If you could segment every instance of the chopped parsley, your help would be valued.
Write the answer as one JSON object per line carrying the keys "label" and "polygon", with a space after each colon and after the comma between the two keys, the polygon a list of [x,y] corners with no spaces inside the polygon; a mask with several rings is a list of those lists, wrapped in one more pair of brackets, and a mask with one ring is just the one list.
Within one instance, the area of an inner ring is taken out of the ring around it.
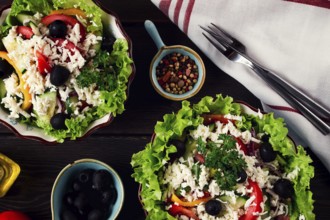
{"label": "chopped parsley", "polygon": [[84,67],[81,71],[81,72],[77,78],[77,83],[81,88],[88,87],[93,84],[97,84],[98,90],[105,91],[112,91],[117,87],[116,82],[117,83],[115,71],[112,65],[111,58],[110,54],[108,52],[100,50],[90,63]]}
{"label": "chopped parsley", "polygon": [[217,183],[222,190],[231,190],[236,185],[238,177],[238,173],[247,166],[246,162],[238,152],[236,146],[236,140],[230,135],[224,134],[220,134],[218,138],[219,140],[223,140],[221,144],[216,143],[211,141],[205,142],[199,136],[197,143],[198,144],[197,149],[198,152],[203,154],[205,158],[205,167],[211,168],[215,170],[214,177]]}

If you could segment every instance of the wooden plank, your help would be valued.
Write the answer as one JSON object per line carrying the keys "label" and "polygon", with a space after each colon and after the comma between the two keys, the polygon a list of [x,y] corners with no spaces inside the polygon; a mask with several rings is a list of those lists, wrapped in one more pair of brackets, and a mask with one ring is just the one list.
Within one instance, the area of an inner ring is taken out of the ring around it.
{"label": "wooden plank", "polygon": [[[149,137],[118,137],[96,136],[81,142],[68,142],[61,145],[49,146],[31,141],[21,141],[14,137],[2,138],[2,143],[0,147],[0,151],[21,165],[21,173],[15,183],[6,196],[0,199],[0,212],[6,210],[20,210],[27,213],[33,220],[47,220],[51,219],[50,204],[50,198],[52,186],[60,170],[70,163],[78,159],[87,158],[92,158],[100,160],[112,166],[119,174],[124,184],[125,192],[125,202],[121,213],[119,219],[143,219],[144,214],[139,204],[137,195],[138,185],[131,177],[132,171],[130,164],[132,154],[144,148],[145,144],[149,141]],[[131,212],[133,206],[135,212]]]}

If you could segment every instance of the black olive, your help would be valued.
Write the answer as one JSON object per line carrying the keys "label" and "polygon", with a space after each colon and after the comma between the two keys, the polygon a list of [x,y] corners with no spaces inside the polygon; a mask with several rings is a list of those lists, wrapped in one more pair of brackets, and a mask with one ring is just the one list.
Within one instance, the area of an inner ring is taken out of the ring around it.
{"label": "black olive", "polygon": [[88,218],[86,219],[91,220],[103,220],[104,218],[104,214],[101,210],[97,209],[93,209],[95,210],[90,211],[88,215]]}
{"label": "black olive", "polygon": [[68,79],[70,75],[70,71],[65,67],[59,65],[55,65],[52,69],[50,75],[50,81],[52,84],[56,86],[60,86],[64,84]]}
{"label": "black olive", "polygon": [[205,211],[210,215],[215,216],[219,214],[222,209],[221,202],[217,200],[213,199],[210,200],[205,203]]}
{"label": "black olive", "polygon": [[72,186],[73,190],[78,192],[81,191],[82,191],[83,187],[80,181],[77,180],[73,182]]}
{"label": "black olive", "polygon": [[241,183],[242,183],[246,181],[247,177],[247,174],[245,170],[243,168],[242,170],[238,172],[238,176],[239,180],[236,182]]}
{"label": "black olive", "polygon": [[111,188],[113,189],[110,189],[106,191],[102,192],[102,203],[105,204],[112,204],[116,201],[117,197],[117,192],[115,188]]}
{"label": "black olive", "polygon": [[274,185],[274,192],[280,196],[280,197],[285,199],[290,198],[294,195],[294,190],[293,185],[291,181],[287,179],[282,179],[284,178],[277,180]]}
{"label": "black olive", "polygon": [[97,190],[105,190],[110,188],[113,184],[113,180],[111,175],[107,170],[101,169],[103,170],[98,170],[94,173],[93,178],[93,188]]}
{"label": "black olive", "polygon": [[65,120],[69,117],[64,113],[59,113],[55,114],[51,119],[50,122],[53,128],[57,130],[61,129],[65,129],[67,128],[65,124]]}
{"label": "black olive", "polygon": [[68,192],[68,193],[64,195],[64,203],[70,206],[73,205],[74,200],[76,196],[77,195],[73,192]]}
{"label": "black olive", "polygon": [[49,27],[49,33],[51,37],[60,38],[65,38],[68,29],[66,23],[60,20],[55,20],[55,21],[50,24],[49,23],[48,29]]}
{"label": "black olive", "polygon": [[0,58],[0,78],[5,78],[12,74],[14,72],[14,68],[5,60]]}
{"label": "black olive", "polygon": [[78,220],[78,218],[74,212],[70,210],[65,210],[64,212],[63,210],[62,217],[61,219],[64,220]]}
{"label": "black olive", "polygon": [[84,184],[91,183],[93,175],[93,173],[96,171],[92,169],[86,169],[82,171],[81,171],[78,176],[79,181]]}
{"label": "black olive", "polygon": [[266,142],[264,143],[262,143],[259,149],[260,156],[263,161],[265,162],[269,162],[274,161],[277,155],[276,151],[274,151],[270,143]]}
{"label": "black olive", "polygon": [[84,215],[88,212],[90,207],[89,202],[88,196],[83,192],[80,192],[75,199],[73,204],[74,206],[75,207],[76,207],[80,214]]}
{"label": "black olive", "polygon": [[111,52],[113,49],[113,45],[116,40],[116,38],[112,36],[104,36],[102,40],[101,49],[107,51],[107,52]]}
{"label": "black olive", "polygon": [[185,143],[183,141],[177,140],[172,140],[168,143],[171,145],[174,145],[176,147],[177,151],[177,152],[174,153],[170,156],[173,158],[178,158],[184,155],[186,149],[185,147]]}
{"label": "black olive", "polygon": [[267,134],[263,134],[261,138],[262,142],[269,142],[269,138],[271,137]]}

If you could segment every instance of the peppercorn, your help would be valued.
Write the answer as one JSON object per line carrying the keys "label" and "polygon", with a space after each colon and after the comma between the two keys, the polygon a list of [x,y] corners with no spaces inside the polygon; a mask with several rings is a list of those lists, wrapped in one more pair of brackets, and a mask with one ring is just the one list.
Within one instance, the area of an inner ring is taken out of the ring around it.
{"label": "peppercorn", "polygon": [[163,57],[158,64],[156,68],[156,74],[157,80],[160,85],[164,91],[173,94],[182,94],[189,91],[193,89],[193,88],[197,82],[198,76],[198,69],[195,61],[188,56],[185,56],[179,53],[172,53]]}

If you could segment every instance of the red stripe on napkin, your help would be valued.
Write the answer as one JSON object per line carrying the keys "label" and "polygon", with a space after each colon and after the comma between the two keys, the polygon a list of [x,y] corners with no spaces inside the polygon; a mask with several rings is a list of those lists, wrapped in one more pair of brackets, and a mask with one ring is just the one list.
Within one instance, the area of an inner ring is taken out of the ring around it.
{"label": "red stripe on napkin", "polygon": [[190,17],[194,6],[195,0],[189,0],[189,1],[186,11],[184,20],[183,29],[184,33],[186,33],[187,35],[190,19]]}
{"label": "red stripe on napkin", "polygon": [[174,15],[173,22],[177,25],[178,25],[178,21],[180,12],[183,2],[183,0],[178,0],[174,11]]}
{"label": "red stripe on napkin", "polygon": [[161,0],[159,3],[159,8],[164,14],[168,16],[169,12],[169,8],[171,3],[171,0]]}
{"label": "red stripe on napkin", "polygon": [[299,3],[311,5],[325,8],[330,9],[330,1],[328,0],[285,0],[288,1]]}

